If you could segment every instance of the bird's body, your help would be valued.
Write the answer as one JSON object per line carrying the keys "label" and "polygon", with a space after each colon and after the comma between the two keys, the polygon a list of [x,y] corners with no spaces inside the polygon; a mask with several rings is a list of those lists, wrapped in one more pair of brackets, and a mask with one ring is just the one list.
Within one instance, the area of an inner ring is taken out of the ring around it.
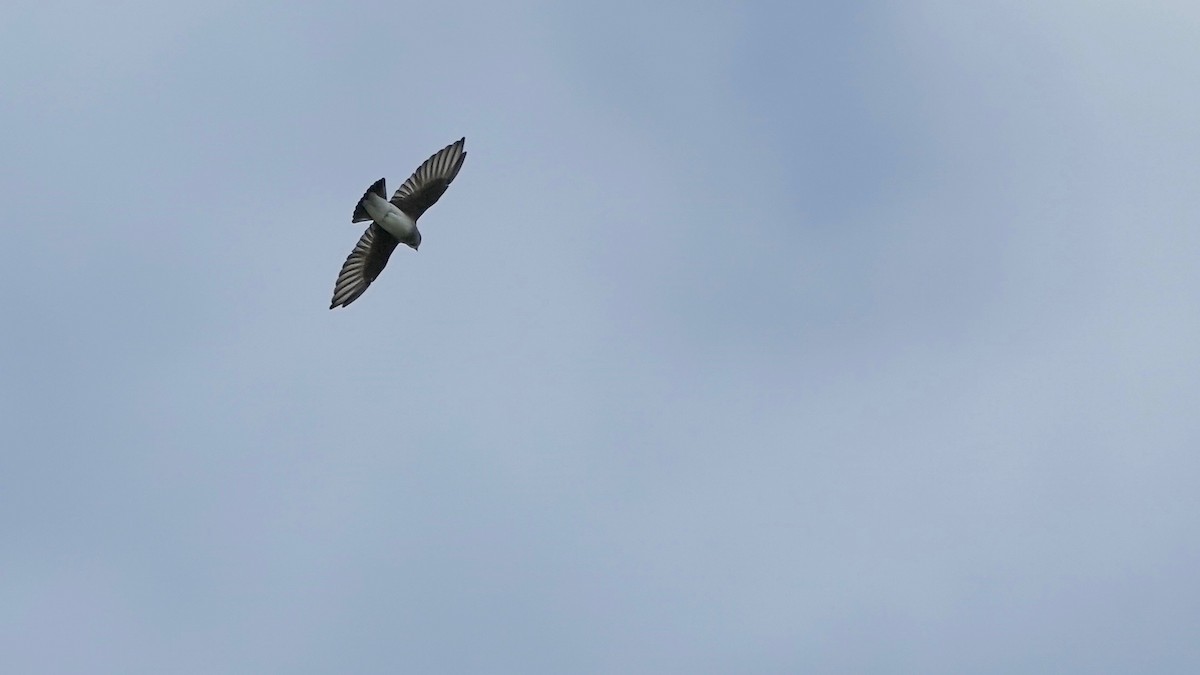
{"label": "bird's body", "polygon": [[370,219],[398,240],[404,242],[410,240],[417,231],[415,220],[395,205],[374,193],[369,193],[364,197],[363,205]]}
{"label": "bird's body", "polygon": [[457,175],[465,159],[465,138],[444,148],[426,160],[396,192],[390,201],[386,199],[385,179],[381,178],[367,190],[354,210],[353,222],[372,221],[344,263],[336,283],[330,308],[348,305],[362,295],[386,265],[390,256],[399,243],[403,243],[417,251],[421,242],[421,234],[417,227],[417,221],[423,213],[437,201]]}

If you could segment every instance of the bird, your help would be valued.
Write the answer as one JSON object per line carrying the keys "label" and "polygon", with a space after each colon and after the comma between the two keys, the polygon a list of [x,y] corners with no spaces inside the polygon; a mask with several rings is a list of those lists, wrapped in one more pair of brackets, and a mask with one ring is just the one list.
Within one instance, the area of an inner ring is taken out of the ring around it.
{"label": "bird", "polygon": [[361,296],[382,271],[399,243],[403,243],[417,251],[422,238],[417,226],[418,219],[442,196],[458,174],[465,160],[465,136],[430,156],[396,191],[390,200],[386,200],[385,178],[381,178],[369,187],[353,210],[352,222],[372,221],[344,262],[335,284],[330,309],[347,306]]}

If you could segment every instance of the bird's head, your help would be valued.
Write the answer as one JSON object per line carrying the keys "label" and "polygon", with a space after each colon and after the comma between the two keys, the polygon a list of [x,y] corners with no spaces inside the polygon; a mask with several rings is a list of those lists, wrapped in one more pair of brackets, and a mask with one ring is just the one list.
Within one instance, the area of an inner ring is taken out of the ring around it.
{"label": "bird's head", "polygon": [[421,243],[421,235],[419,231],[415,230],[412,235],[405,243],[415,251],[418,250]]}

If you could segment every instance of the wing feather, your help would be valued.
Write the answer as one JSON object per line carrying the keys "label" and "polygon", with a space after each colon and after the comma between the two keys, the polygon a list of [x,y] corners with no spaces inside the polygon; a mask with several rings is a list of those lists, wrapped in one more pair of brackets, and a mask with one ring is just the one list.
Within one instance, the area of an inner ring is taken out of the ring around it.
{"label": "wing feather", "polygon": [[447,146],[430,157],[409,177],[393,195],[391,202],[414,219],[418,218],[440,198],[457,175],[465,160],[466,153],[464,149],[465,137]]}
{"label": "wing feather", "polygon": [[335,284],[330,309],[340,306],[345,307],[362,295],[385,267],[392,253],[399,243],[397,239],[373,222],[361,237],[344,263]]}

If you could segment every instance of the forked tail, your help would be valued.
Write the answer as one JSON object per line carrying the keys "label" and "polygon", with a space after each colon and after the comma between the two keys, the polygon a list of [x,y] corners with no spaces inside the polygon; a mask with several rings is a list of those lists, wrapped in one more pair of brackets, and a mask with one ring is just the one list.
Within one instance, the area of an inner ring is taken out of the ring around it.
{"label": "forked tail", "polygon": [[364,203],[370,194],[374,193],[386,201],[386,196],[385,179],[381,178],[372,185],[364,194],[357,204],[353,214],[352,222],[358,222],[372,220],[365,207]]}

